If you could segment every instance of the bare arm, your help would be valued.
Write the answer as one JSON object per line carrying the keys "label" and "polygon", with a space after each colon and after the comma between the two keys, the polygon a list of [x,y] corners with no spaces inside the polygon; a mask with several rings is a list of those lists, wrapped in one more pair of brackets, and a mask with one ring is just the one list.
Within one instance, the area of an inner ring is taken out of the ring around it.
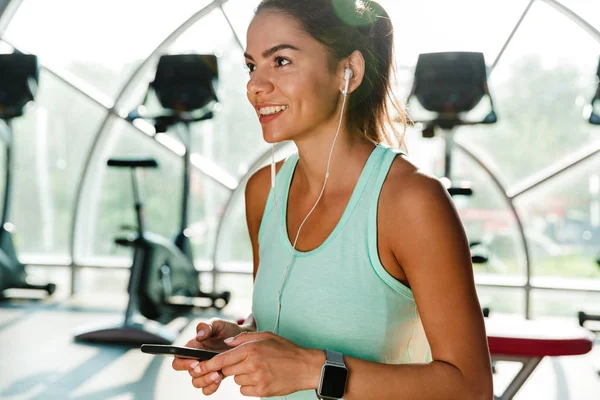
{"label": "bare arm", "polygon": [[[270,166],[262,168],[252,175],[246,184],[245,193],[245,200],[246,220],[252,248],[253,260],[253,281],[255,280],[259,265],[259,251],[258,234],[269,192],[271,180],[270,175]],[[256,332],[256,322],[252,313],[247,318],[242,326],[242,330],[248,332]],[[277,172],[281,167],[283,162],[276,163]]]}
{"label": "bare arm", "polygon": [[[465,232],[452,202],[443,186],[435,179],[419,174],[414,174],[404,177],[401,183],[385,186],[380,203],[380,218],[386,241],[410,283],[432,352],[433,361],[428,364],[415,364],[393,365],[369,362],[345,356],[344,358],[350,372],[345,400],[356,400],[368,398],[403,400],[489,400],[493,398],[491,367],[483,318],[475,288],[469,249]],[[319,379],[318,368],[323,365],[325,355],[320,351],[312,351],[313,379],[309,387],[317,387]]]}

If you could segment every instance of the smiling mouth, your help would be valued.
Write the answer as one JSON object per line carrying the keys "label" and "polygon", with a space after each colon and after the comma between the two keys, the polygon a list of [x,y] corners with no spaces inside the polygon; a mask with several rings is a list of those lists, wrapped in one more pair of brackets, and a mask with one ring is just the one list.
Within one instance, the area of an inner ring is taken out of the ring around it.
{"label": "smiling mouth", "polygon": [[262,107],[258,109],[257,108],[259,118],[272,116],[276,115],[289,108],[290,107],[286,105],[284,106],[274,106]]}

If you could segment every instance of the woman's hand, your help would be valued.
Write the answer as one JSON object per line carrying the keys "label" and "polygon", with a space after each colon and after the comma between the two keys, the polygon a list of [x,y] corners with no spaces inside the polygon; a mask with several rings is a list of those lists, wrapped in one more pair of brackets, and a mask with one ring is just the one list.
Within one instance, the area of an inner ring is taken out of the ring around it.
{"label": "woman's hand", "polygon": [[[199,323],[196,328],[197,336],[186,343],[185,347],[222,352],[231,348],[231,347],[224,343],[225,339],[238,335],[242,332],[242,328],[236,323],[214,318],[206,322]],[[187,359],[175,357],[171,366],[176,370],[181,371],[193,371],[195,367],[199,372],[198,361],[191,359]],[[220,384],[220,379],[218,383],[213,383],[209,389],[214,393],[218,388]]]}
{"label": "woman's hand", "polygon": [[202,388],[205,395],[213,394],[216,390],[215,382],[220,383],[222,377],[233,376],[236,383],[241,386],[240,393],[245,396],[264,397],[283,396],[297,391],[317,388],[320,377],[320,370],[325,361],[324,353],[319,350],[302,348],[288,340],[269,332],[243,332],[226,344],[235,348],[218,355],[207,361],[200,362],[197,369],[190,371],[193,385],[198,388]]}

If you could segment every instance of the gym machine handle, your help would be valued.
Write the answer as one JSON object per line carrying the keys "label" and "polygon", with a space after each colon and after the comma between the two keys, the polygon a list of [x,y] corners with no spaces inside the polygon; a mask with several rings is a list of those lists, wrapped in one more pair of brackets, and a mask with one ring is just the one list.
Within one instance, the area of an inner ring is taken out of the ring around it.
{"label": "gym machine handle", "polygon": [[112,158],[107,161],[107,165],[110,167],[118,167],[141,168],[157,168],[158,164],[157,160],[152,158]]}

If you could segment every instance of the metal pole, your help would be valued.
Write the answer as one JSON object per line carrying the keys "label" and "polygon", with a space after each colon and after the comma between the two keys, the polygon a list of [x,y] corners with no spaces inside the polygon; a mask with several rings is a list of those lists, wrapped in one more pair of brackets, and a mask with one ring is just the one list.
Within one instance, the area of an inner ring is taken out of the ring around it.
{"label": "metal pole", "polygon": [[23,0],[0,0],[0,37],[3,35],[12,18],[21,4]]}
{"label": "metal pole", "polygon": [[[185,147],[185,153],[183,158],[184,164],[182,188],[182,204],[180,226],[180,232],[183,233],[188,228],[189,210],[190,187],[191,171],[191,133],[189,123],[183,121],[181,128],[182,132],[180,137]],[[193,261],[193,259],[189,261]]]}
{"label": "metal pole", "polygon": [[10,121],[4,121],[6,125],[6,135],[4,138],[6,143],[5,156],[6,157],[5,164],[5,181],[4,200],[1,221],[0,228],[0,232],[3,232],[3,227],[8,222],[8,217],[10,210],[11,184],[12,151],[13,139],[12,129]]}
{"label": "metal pole", "polygon": [[566,6],[560,2],[556,0],[541,0],[555,9],[566,17],[570,19],[578,25],[589,34],[597,41],[600,42],[600,31],[597,29],[586,20]]}
{"label": "metal pole", "polygon": [[[88,163],[86,163],[78,181],[77,191],[75,197],[75,203],[73,211],[73,218],[71,226],[71,232],[70,253],[74,263],[76,263],[75,256],[76,251],[77,231],[80,223],[82,206],[83,189],[86,179],[89,175],[92,168],[90,164],[94,158],[94,154],[97,152],[102,139],[107,133],[111,117],[116,115],[120,118],[123,118],[116,108],[123,97],[129,91],[135,80],[145,69],[150,62],[156,59],[163,49],[175,41],[178,37],[195,23],[213,10],[223,5],[227,0],[215,0],[198,11],[177,28],[156,47],[144,62],[143,61],[132,74],[130,80],[125,84],[115,100],[112,107],[108,111],[98,130],[87,156]],[[224,183],[216,181],[220,184]]]}
{"label": "metal pole", "polygon": [[454,136],[455,132],[455,128],[448,130],[443,130],[443,136],[445,144],[444,165],[444,177],[448,178],[451,182],[452,162],[452,155],[455,145]]}
{"label": "metal pole", "polygon": [[141,171],[139,171],[135,168],[131,168],[131,175],[133,195],[135,212],[136,212],[137,226],[138,234],[140,238],[143,237],[145,230],[143,214],[143,206],[141,198],[139,185],[141,182]]}
{"label": "metal pole", "polygon": [[489,75],[494,70],[505,51],[508,46],[512,40],[517,30],[518,30],[526,16],[530,10],[533,4],[537,0],[531,0],[527,6],[507,39],[504,44],[494,61],[489,71]]}
{"label": "metal pole", "polygon": [[526,281],[523,287],[525,291],[525,315],[526,319],[530,319],[531,312],[530,308],[531,280],[531,259],[523,223],[514,203],[514,198],[507,194],[509,193],[495,173],[494,175],[492,168],[474,154],[476,153],[470,150],[463,144],[459,142],[455,142],[455,145],[476,163],[487,173],[504,196],[515,218],[523,248],[525,260],[526,276]]}
{"label": "metal pole", "polygon": [[[212,258],[213,262],[213,269],[211,272],[213,280],[212,291],[216,291],[216,284],[220,270],[218,263],[218,256],[220,245],[224,230],[224,226],[232,212],[234,204],[239,197],[244,195],[245,184],[252,174],[266,162],[271,155],[271,148],[262,153],[252,164],[245,175],[240,180],[238,186],[234,189],[225,206],[217,228],[216,236],[214,245]],[[275,144],[275,150],[276,152],[289,146],[291,146],[291,142],[284,142]]]}

